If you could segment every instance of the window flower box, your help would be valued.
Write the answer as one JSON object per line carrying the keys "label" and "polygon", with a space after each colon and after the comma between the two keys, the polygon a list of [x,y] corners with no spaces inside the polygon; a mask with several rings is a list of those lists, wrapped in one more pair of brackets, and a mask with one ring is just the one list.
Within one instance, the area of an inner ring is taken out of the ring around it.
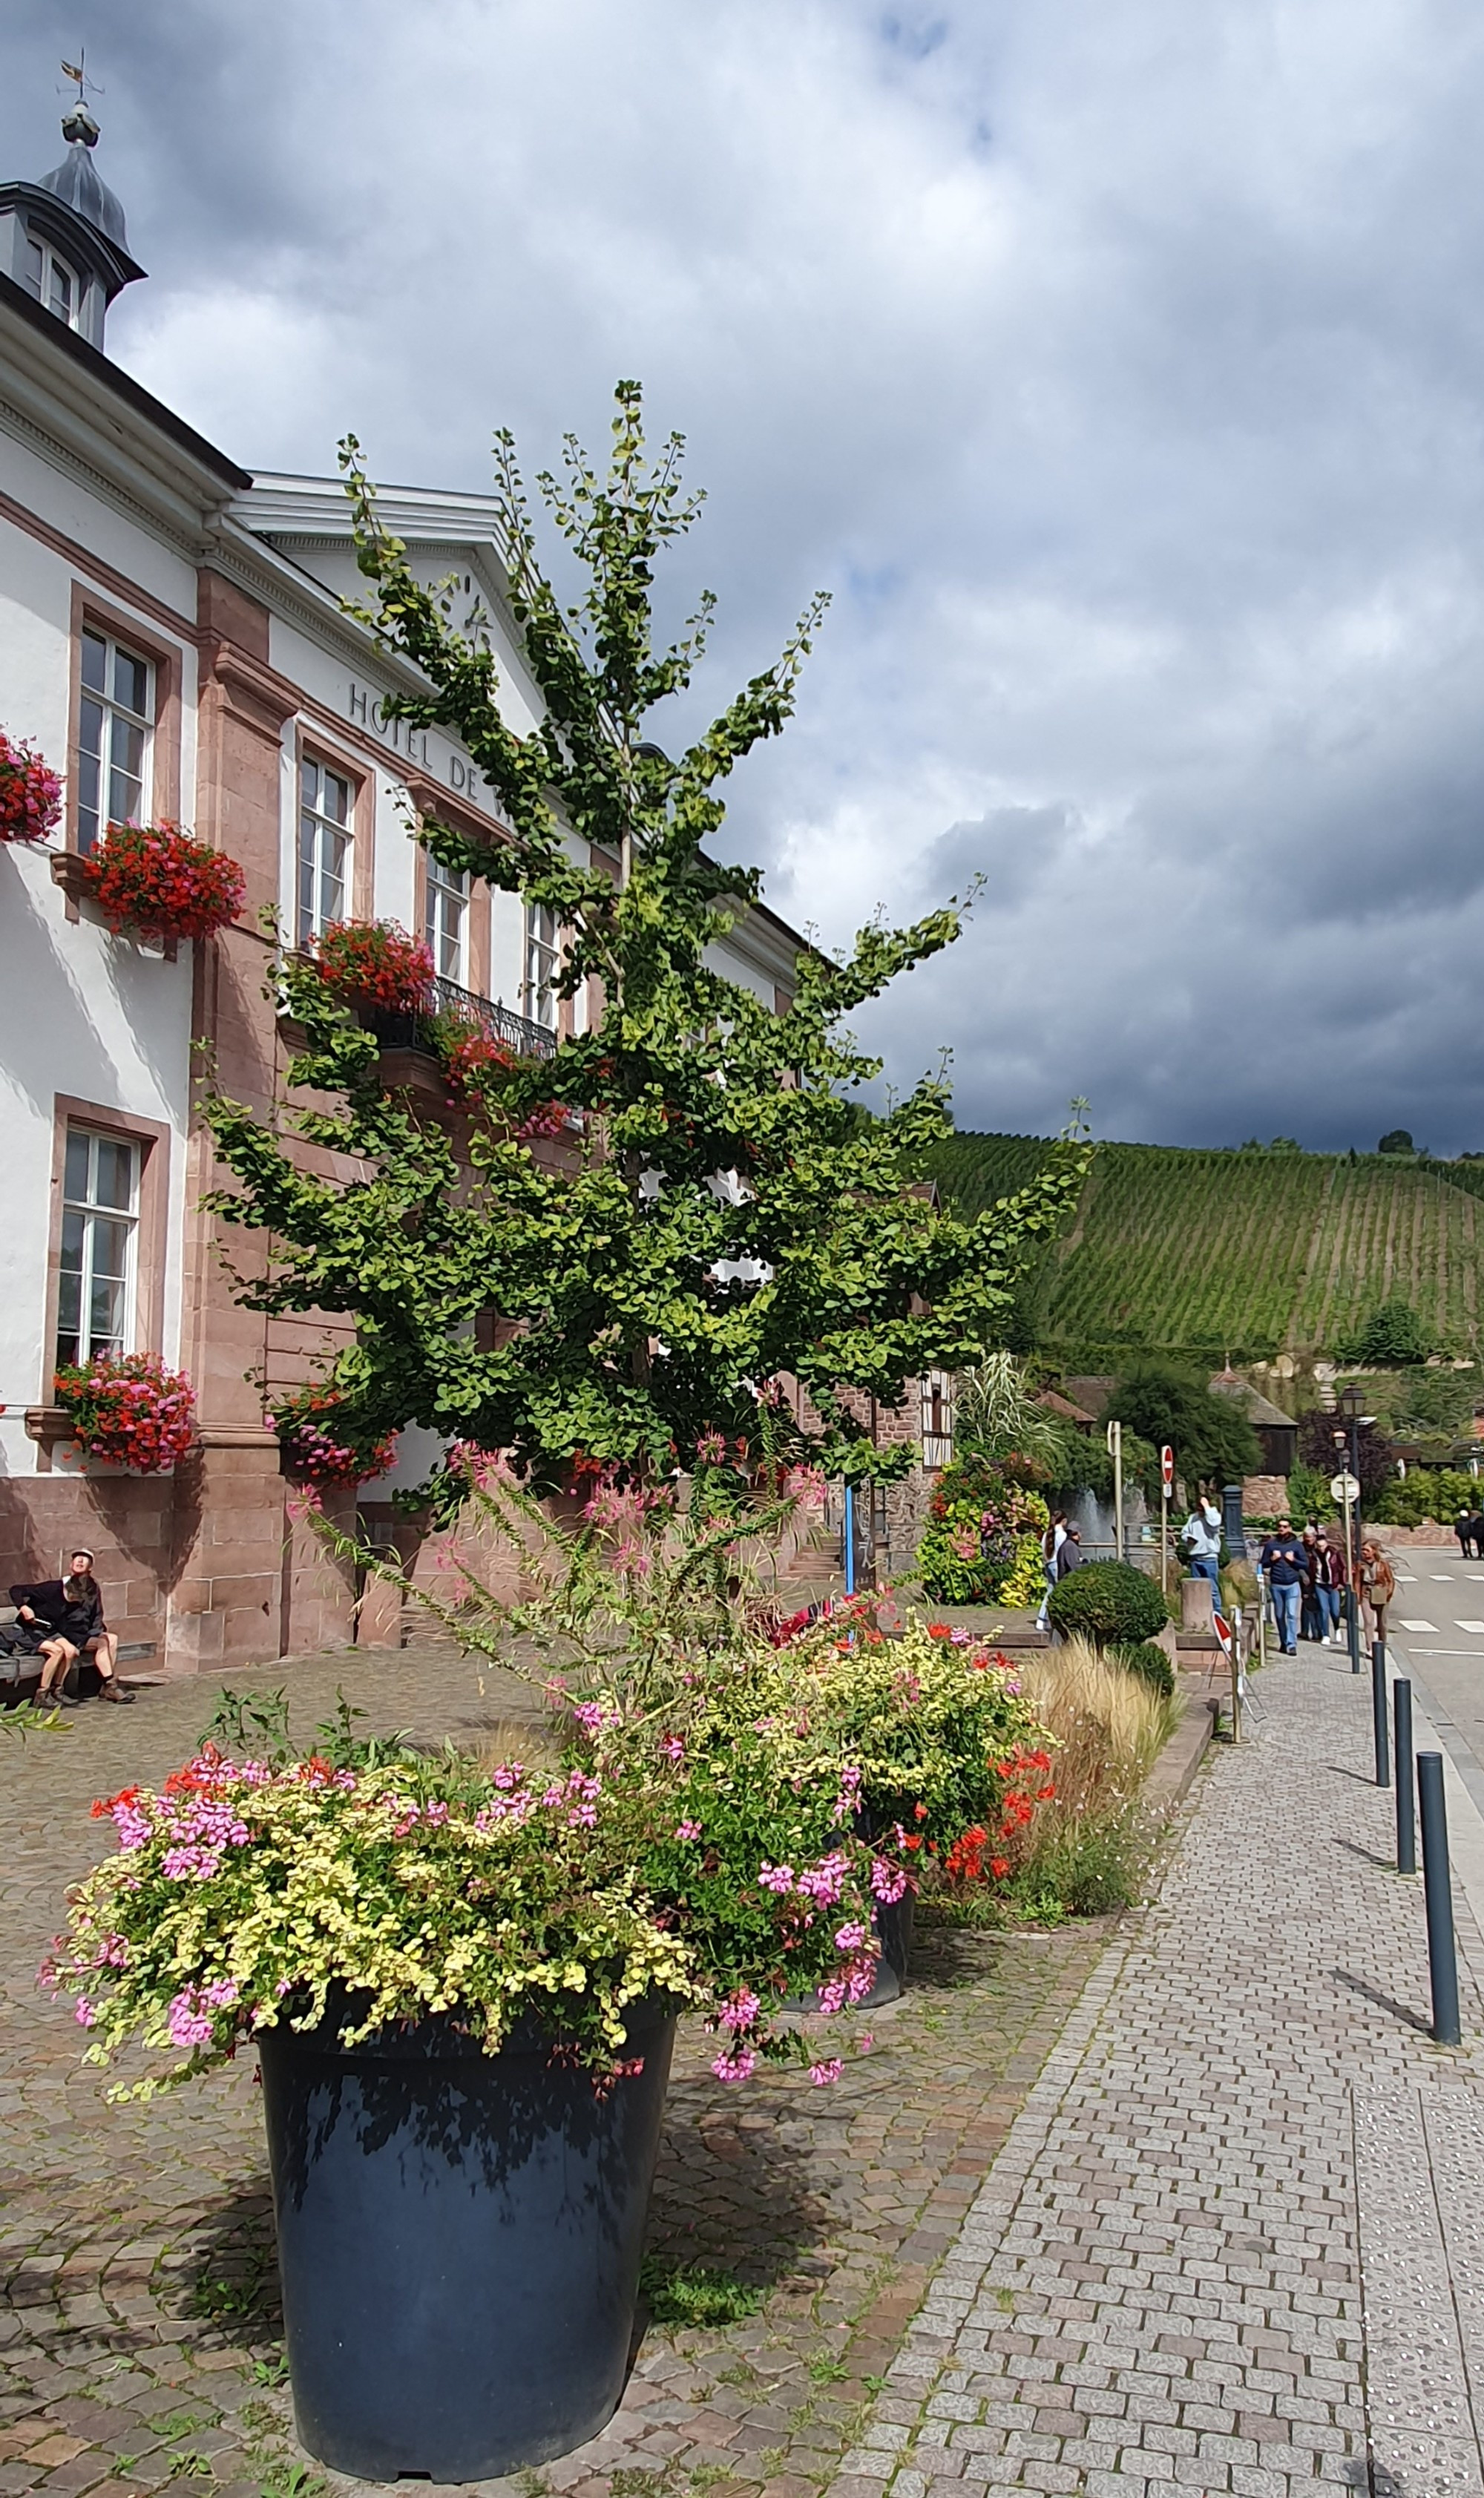
{"label": "window flower box", "polygon": [[87,1457],[115,1463],[133,1474],[167,1473],[195,1444],[194,1393],[186,1375],[169,1370],[157,1355],[142,1353],[123,1357],[96,1356],[87,1366],[70,1365],[57,1369],[53,1391],[71,1425],[71,1435]]}
{"label": "window flower box", "polygon": [[62,803],[62,781],[28,741],[12,739],[0,730],[0,842],[32,845],[46,843],[60,821]]}
{"label": "window flower box", "polygon": [[111,822],[97,848],[67,872],[66,888],[93,901],[115,933],[171,944],[184,938],[204,940],[233,923],[245,899],[245,876],[237,862],[167,822],[149,826]]}

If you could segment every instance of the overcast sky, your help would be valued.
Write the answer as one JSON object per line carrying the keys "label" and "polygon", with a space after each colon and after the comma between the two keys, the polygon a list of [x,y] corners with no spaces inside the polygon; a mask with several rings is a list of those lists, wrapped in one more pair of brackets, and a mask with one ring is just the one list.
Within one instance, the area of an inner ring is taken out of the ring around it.
{"label": "overcast sky", "polygon": [[348,427],[386,479],[482,489],[492,426],[509,422],[535,469],[569,427],[599,445],[616,376],[642,378],[655,431],[681,427],[710,501],[672,594],[709,581],[723,600],[710,691],[765,664],[814,587],[835,600],[791,732],[736,782],[729,846],[765,863],[773,905],[837,943],[876,907],[912,914],[981,871],[987,881],[968,934],[862,1022],[901,1084],[951,1047],[960,1125],[1047,1131],[1086,1093],[1098,1135],[1195,1144],[1292,1133],[1308,1145],[1369,1145],[1398,1123],[1438,1152],[1484,1146],[1484,19],[1474,0],[995,0],[917,10],[836,0],[11,0],[0,28],[0,175],[39,176],[60,155],[57,56],[85,39],[109,178],[150,279],[120,300],[110,333],[118,360],[246,465],[328,472]]}

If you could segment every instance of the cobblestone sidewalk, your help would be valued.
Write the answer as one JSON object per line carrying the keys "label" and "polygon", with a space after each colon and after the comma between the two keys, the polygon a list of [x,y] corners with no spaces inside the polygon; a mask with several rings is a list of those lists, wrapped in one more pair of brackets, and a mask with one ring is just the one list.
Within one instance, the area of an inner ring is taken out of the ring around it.
{"label": "cobblestone sidewalk", "polygon": [[[0,2493],[135,2498],[169,2487],[211,2498],[305,2498],[361,2486],[316,2472],[294,2445],[281,2360],[269,2210],[251,2061],[145,2107],[108,2107],[99,2075],[79,2066],[80,2034],[32,1983],[67,1885],[101,1849],[88,1800],[131,1778],[156,1780],[189,1750],[215,1697],[209,1681],[150,1689],[128,1713],[91,1706],[75,1713],[64,1736],[0,1744]],[[905,2003],[854,2021],[874,2042],[828,2094],[786,2072],[727,2092],[707,2071],[713,2043],[681,2037],[649,2237],[660,2257],[720,2266],[764,2294],[760,2312],[723,2330],[647,2331],[620,2412],[602,2437],[542,2478],[570,2498],[805,2498],[828,2482],[862,2425],[897,2348],[1107,1937],[1090,1928],[1043,1938],[928,1938]],[[531,1708],[523,1686],[446,1653],[350,1653],[233,1677],[237,1685],[289,1683],[297,1735],[332,1713],[337,1682],[367,1712],[366,1729],[492,1736]]]}
{"label": "cobblestone sidewalk", "polygon": [[894,2365],[871,2423],[834,2488],[840,2498],[990,2498],[1028,2490],[1115,2498],[1183,2489],[1279,2498],[1348,2488],[1381,2498],[1484,2494],[1484,2073],[1480,1935],[1463,1896],[1458,1901],[1466,2050],[1447,2054],[1432,2046],[1421,1888],[1391,1872],[1392,1798],[1370,1785],[1370,1683],[1313,1649],[1263,1676],[1247,1745],[1218,1762],[1153,1908],[1094,1977],[999,2155]]}

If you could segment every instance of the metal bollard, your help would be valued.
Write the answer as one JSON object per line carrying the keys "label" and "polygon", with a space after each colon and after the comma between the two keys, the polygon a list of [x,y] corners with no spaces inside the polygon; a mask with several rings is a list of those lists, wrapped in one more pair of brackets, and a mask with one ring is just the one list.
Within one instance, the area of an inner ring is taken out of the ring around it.
{"label": "metal bollard", "polygon": [[1384,1644],[1378,1639],[1373,1644],[1372,1661],[1373,1732],[1376,1786],[1384,1788],[1390,1784],[1390,1775],[1386,1671]]}
{"label": "metal bollard", "polygon": [[1397,1872],[1414,1876],[1417,1871],[1411,1683],[1400,1678],[1394,1682],[1397,1856]]}
{"label": "metal bollard", "polygon": [[1347,1631],[1350,1664],[1350,1671],[1357,1676],[1361,1672],[1359,1604],[1356,1591],[1353,1586],[1346,1590],[1347,1606]]}
{"label": "metal bollard", "polygon": [[1423,1751],[1416,1758],[1419,1794],[1429,1962],[1433,2008],[1432,2035],[1436,2043],[1456,2047],[1462,2041],[1448,1849],[1442,1754]]}

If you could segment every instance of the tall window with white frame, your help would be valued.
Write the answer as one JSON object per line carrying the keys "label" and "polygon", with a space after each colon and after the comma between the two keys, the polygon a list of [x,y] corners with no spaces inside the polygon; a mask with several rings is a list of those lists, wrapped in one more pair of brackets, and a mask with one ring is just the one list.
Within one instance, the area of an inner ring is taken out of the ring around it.
{"label": "tall window with white frame", "polygon": [[469,881],[467,872],[450,869],[427,852],[425,893],[425,935],[438,977],[466,988],[466,918],[469,897]]}
{"label": "tall window with white frame", "polygon": [[297,936],[300,947],[312,945],[329,925],[347,917],[350,882],[352,790],[349,780],[307,754],[300,762],[300,785]]}
{"label": "tall window with white frame", "polygon": [[77,826],[79,850],[89,853],[109,822],[144,821],[147,817],[153,720],[154,671],[150,661],[90,625],[81,633]]}
{"label": "tall window with white frame", "polygon": [[135,1300],[141,1148],[129,1139],[69,1124],[66,1138],[56,1348],[56,1364],[86,1363],[99,1354],[120,1356],[130,1349]]}
{"label": "tall window with white frame", "polygon": [[561,962],[560,932],[555,913],[545,905],[526,905],[525,919],[525,967],[522,1007],[527,1018],[549,1031],[555,1032],[558,1020],[558,1000],[553,986]]}

